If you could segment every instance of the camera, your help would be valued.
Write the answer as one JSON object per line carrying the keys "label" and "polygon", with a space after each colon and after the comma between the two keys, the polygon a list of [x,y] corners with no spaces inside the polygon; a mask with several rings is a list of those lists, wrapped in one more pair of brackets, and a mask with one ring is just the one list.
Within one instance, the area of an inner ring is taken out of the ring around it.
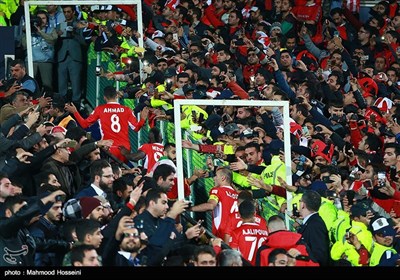
{"label": "camera", "polygon": [[36,28],[34,27],[40,27],[42,23],[42,19],[40,17],[36,16],[30,19],[31,31],[34,32],[36,31]]}
{"label": "camera", "polygon": [[66,197],[62,195],[58,195],[55,197],[55,201],[57,202],[62,201],[60,202],[64,202],[65,198]]}
{"label": "camera", "polygon": [[225,81],[225,77],[221,75],[217,77],[217,79],[218,83],[223,83]]}

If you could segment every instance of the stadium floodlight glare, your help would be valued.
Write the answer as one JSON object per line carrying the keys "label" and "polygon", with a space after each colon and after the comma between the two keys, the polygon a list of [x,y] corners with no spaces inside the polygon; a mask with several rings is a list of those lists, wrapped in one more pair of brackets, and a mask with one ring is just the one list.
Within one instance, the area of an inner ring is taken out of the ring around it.
{"label": "stadium floodlight glare", "polygon": [[[279,107],[283,108],[284,142],[284,148],[285,158],[284,158],[286,169],[286,184],[292,185],[291,157],[290,140],[290,124],[289,105],[289,101],[272,101],[250,100],[229,100],[231,99],[224,100],[202,99],[203,100],[195,99],[178,99],[174,101],[175,136],[176,155],[178,194],[178,199],[184,199],[184,177],[183,162],[182,139],[181,124],[179,120],[181,119],[181,106],[188,105],[207,105],[216,106],[259,107],[267,106],[272,107]],[[288,190],[287,193],[288,211],[292,211],[291,207],[292,194]],[[288,219],[286,216],[286,222],[288,227]]]}

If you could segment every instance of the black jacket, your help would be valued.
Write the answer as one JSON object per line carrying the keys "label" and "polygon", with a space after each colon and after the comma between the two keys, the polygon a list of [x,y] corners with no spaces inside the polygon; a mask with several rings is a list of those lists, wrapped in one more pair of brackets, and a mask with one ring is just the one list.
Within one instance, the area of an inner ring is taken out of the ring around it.
{"label": "black jacket", "polygon": [[27,229],[26,226],[33,217],[40,214],[40,210],[43,205],[43,203],[39,200],[24,206],[15,214],[9,218],[0,218],[0,246],[1,250],[0,262],[0,266],[34,266],[34,256],[36,248],[36,245],[34,240]]}

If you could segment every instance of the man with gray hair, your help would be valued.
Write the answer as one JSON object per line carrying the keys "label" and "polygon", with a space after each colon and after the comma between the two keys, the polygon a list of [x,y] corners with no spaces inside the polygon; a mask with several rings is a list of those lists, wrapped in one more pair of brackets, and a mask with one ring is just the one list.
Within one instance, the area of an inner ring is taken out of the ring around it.
{"label": "man with gray hair", "polygon": [[243,266],[243,262],[241,257],[241,253],[239,251],[232,249],[223,249],[218,256],[219,260],[219,266]]}

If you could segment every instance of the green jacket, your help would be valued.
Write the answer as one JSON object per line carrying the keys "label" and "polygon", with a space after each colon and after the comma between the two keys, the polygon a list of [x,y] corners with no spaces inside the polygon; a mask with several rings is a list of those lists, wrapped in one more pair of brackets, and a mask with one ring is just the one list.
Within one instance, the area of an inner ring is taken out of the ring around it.
{"label": "green jacket", "polygon": [[373,246],[373,250],[370,259],[370,261],[369,265],[371,266],[375,266],[379,265],[382,255],[387,251],[391,251],[395,254],[397,253],[396,250],[391,247],[387,247],[380,244],[376,242],[374,242]]}

